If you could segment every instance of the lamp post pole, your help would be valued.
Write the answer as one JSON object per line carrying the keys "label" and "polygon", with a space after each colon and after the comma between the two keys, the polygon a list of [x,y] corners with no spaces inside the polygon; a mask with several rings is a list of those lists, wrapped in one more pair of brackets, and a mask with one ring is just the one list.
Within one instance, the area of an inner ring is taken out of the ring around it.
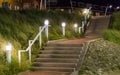
{"label": "lamp post pole", "polygon": [[78,25],[76,24],[74,24],[74,29],[76,33],[77,31],[77,29]]}
{"label": "lamp post pole", "polygon": [[84,9],[84,13],[83,11],[84,17],[84,23],[86,26],[87,20],[87,15],[89,11],[88,9]]}
{"label": "lamp post pole", "polygon": [[107,6],[105,10],[105,17],[107,14],[108,8],[112,8],[112,5],[108,6]]}
{"label": "lamp post pole", "polygon": [[7,61],[10,65],[11,61],[11,55],[12,47],[11,43],[8,43],[6,46],[6,53]]}
{"label": "lamp post pole", "polygon": [[48,28],[49,22],[50,21],[46,20],[44,22],[45,27],[46,26],[45,30],[47,39],[48,41]]}
{"label": "lamp post pole", "polygon": [[65,27],[66,25],[63,21],[62,26],[62,33],[64,37],[65,35]]}
{"label": "lamp post pole", "polygon": [[84,22],[85,26],[87,22],[87,15],[88,14],[84,13]]}

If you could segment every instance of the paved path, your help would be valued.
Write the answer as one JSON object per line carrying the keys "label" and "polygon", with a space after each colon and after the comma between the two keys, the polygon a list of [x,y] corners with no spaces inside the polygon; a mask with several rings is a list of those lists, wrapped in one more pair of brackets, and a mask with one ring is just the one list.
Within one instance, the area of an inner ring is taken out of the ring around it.
{"label": "paved path", "polygon": [[18,75],[65,75],[65,74],[58,72],[43,72],[39,71],[31,72],[27,71],[29,72],[23,72]]}

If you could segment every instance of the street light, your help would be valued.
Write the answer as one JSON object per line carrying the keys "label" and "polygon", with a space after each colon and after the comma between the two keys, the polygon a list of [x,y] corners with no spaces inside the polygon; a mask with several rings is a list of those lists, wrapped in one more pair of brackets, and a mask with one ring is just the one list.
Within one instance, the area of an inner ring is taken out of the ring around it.
{"label": "street light", "polygon": [[117,12],[120,8],[118,5],[116,8],[116,10]]}
{"label": "street light", "polygon": [[74,29],[76,33],[77,31],[77,29],[78,25],[76,24],[74,24]]}
{"label": "street light", "polygon": [[62,25],[62,33],[65,37],[65,26],[66,26],[65,22],[62,22],[61,27]]}
{"label": "street light", "polygon": [[44,23],[45,27],[46,26],[45,30],[47,39],[48,39],[48,30],[49,20],[45,20]]}
{"label": "street light", "polygon": [[118,5],[116,8],[117,10],[120,9],[120,7]]}
{"label": "street light", "polygon": [[109,5],[108,7],[107,5],[105,12],[105,17],[106,15],[109,7],[111,10],[112,6],[113,5]]}
{"label": "street light", "polygon": [[6,55],[8,63],[11,63],[11,55],[12,47],[11,43],[8,43],[6,46]]}
{"label": "street light", "polygon": [[49,20],[46,19],[44,22],[45,25],[49,25]]}

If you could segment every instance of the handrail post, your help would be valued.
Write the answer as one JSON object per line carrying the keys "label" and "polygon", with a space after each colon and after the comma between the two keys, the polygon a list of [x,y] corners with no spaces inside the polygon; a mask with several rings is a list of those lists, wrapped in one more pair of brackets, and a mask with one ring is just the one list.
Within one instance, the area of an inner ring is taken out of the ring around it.
{"label": "handrail post", "polygon": [[[40,32],[39,40],[40,49],[42,46],[42,37],[41,33]],[[39,32],[41,31],[42,27],[40,25],[39,30]]]}
{"label": "handrail post", "polygon": [[21,62],[21,51],[18,51],[18,61],[20,65]]}
{"label": "handrail post", "polygon": [[[31,64],[31,46],[29,49],[29,61]],[[33,40],[29,40],[29,46],[30,46]]]}

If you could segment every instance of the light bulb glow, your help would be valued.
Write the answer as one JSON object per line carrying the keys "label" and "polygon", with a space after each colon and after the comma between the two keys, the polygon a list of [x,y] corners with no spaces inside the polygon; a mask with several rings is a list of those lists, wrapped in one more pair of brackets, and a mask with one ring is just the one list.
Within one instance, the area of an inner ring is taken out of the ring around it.
{"label": "light bulb glow", "polygon": [[65,27],[66,25],[64,21],[62,24],[62,27]]}
{"label": "light bulb glow", "polygon": [[110,5],[109,8],[112,8],[112,5]]}
{"label": "light bulb glow", "polygon": [[79,26],[76,24],[74,24],[74,27],[77,28]]}
{"label": "light bulb glow", "polygon": [[49,23],[49,20],[45,20],[44,23],[46,25],[50,24]]}
{"label": "light bulb glow", "polygon": [[8,43],[6,46],[6,50],[12,50],[12,46],[11,43]]}

